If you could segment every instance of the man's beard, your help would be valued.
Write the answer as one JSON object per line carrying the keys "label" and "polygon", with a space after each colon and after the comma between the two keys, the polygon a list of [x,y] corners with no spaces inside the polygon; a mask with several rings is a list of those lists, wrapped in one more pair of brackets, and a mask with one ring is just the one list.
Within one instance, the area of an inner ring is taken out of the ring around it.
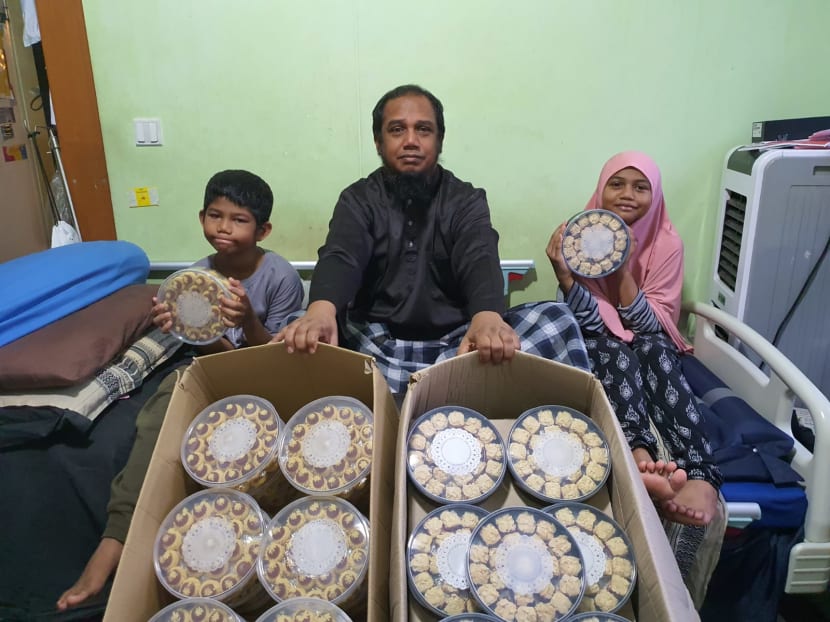
{"label": "man's beard", "polygon": [[437,173],[437,167],[430,171],[418,172],[396,172],[384,162],[388,182],[392,193],[404,203],[410,202],[417,203],[430,203],[435,193],[435,181]]}

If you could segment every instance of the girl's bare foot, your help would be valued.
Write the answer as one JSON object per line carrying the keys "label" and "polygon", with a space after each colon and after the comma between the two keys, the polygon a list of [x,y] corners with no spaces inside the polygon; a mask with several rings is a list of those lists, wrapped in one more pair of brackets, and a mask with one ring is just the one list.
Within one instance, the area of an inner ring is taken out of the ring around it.
{"label": "girl's bare foot", "polygon": [[651,498],[661,503],[667,502],[673,499],[686,483],[687,477],[685,470],[678,468],[676,462],[653,461],[646,449],[638,448],[632,451],[645,486]]}
{"label": "girl's bare foot", "polygon": [[61,611],[77,605],[98,594],[116,568],[120,559],[123,548],[123,544],[117,540],[110,538],[102,538],[96,550],[88,562],[82,574],[73,586],[63,593],[57,602],[57,609]]}
{"label": "girl's bare foot", "polygon": [[703,480],[689,480],[683,488],[671,499],[664,501],[661,505],[661,514],[667,519],[684,524],[703,526],[708,525],[714,517],[717,510],[718,492],[712,485]]}

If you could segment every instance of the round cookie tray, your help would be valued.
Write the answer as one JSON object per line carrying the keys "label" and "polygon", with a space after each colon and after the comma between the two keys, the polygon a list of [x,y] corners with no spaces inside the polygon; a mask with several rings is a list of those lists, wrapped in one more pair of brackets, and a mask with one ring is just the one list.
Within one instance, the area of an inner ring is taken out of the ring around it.
{"label": "round cookie tray", "polygon": [[419,417],[412,423],[407,439],[407,473],[414,486],[427,497],[438,503],[478,503],[494,493],[502,483],[506,470],[504,443],[493,423],[480,413],[472,409],[456,406],[447,406],[430,410]]}

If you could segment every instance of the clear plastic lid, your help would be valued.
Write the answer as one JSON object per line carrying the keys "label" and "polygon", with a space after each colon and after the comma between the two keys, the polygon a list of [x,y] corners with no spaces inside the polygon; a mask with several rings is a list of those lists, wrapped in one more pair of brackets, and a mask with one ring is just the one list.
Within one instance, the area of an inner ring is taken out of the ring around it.
{"label": "clear plastic lid", "polygon": [[597,612],[614,612],[624,605],[631,595],[636,584],[636,566],[631,543],[620,525],[604,513],[590,505],[580,503],[562,502],[543,509],[565,526],[574,537],[580,549],[585,563],[586,590],[578,611]]}
{"label": "clear plastic lid", "polygon": [[229,606],[210,598],[191,598],[177,601],[167,606],[154,615],[149,622],[244,622]]}
{"label": "clear plastic lid", "polygon": [[371,410],[359,400],[344,396],[332,396],[316,400],[306,405],[296,412],[287,423],[279,445],[279,465],[286,478],[295,488],[308,495],[328,495],[345,494],[368,477],[371,466],[373,446],[373,418]]}
{"label": "clear plastic lid", "polygon": [[481,613],[464,613],[462,614],[453,615],[445,618],[442,618],[440,622],[502,622],[499,618],[489,615]]}
{"label": "clear plastic lid", "polygon": [[612,613],[596,612],[582,612],[575,615],[568,619],[568,622],[629,622],[628,619]]}
{"label": "clear plastic lid", "polygon": [[207,487],[225,486],[235,487],[245,482],[252,482],[270,464],[276,460],[279,437],[283,424],[275,408],[269,401],[256,396],[243,394],[231,396],[217,401],[206,407],[192,422],[185,433],[181,447],[181,459],[186,472],[198,483]]}
{"label": "clear plastic lid", "polygon": [[574,409],[557,405],[545,405],[526,410],[515,422],[508,435],[508,454],[509,466],[514,479],[519,486],[538,499],[552,503],[564,500],[577,501],[589,498],[603,486],[610,472],[610,455],[607,441],[598,426],[584,414]]}
{"label": "clear plastic lid", "polygon": [[629,230],[623,219],[611,211],[600,209],[593,209],[577,213],[568,221],[562,240],[562,250],[565,260],[573,272],[586,278],[601,278],[613,273],[626,262],[631,247]]}
{"label": "clear plastic lid", "polygon": [[170,333],[187,343],[198,345],[209,344],[221,338],[227,329],[222,318],[219,297],[231,298],[227,279],[216,271],[204,268],[190,267],[175,272],[166,278],[160,286],[157,296],[159,303],[168,303],[172,319]]}
{"label": "clear plastic lid", "polygon": [[506,620],[529,619],[552,621],[564,619],[576,609],[582,597],[585,585],[584,565],[575,539],[559,522],[541,510],[527,507],[509,507],[493,512],[482,519],[472,533],[467,563],[468,579],[473,595],[485,611]]}
{"label": "clear plastic lid", "polygon": [[407,440],[407,472],[411,481],[426,496],[439,503],[478,503],[492,494],[502,482],[506,469],[506,464],[503,440],[490,420],[475,410],[457,406],[446,406],[427,411],[412,423]]}
{"label": "clear plastic lid", "polygon": [[438,508],[425,516],[411,533],[407,546],[407,572],[410,591],[420,603],[437,614],[443,616],[478,610],[477,603],[470,593],[466,568],[466,560],[472,530],[488,512],[477,506],[466,504],[450,504]]}
{"label": "clear plastic lid", "polygon": [[337,606],[328,601],[319,598],[297,597],[280,602],[257,618],[256,622],[352,622],[351,618]]}
{"label": "clear plastic lid", "polygon": [[267,518],[251,496],[232,489],[216,488],[201,491],[187,497],[174,507],[162,522],[157,533],[153,553],[156,574],[163,587],[177,598],[208,597],[227,602],[255,576],[255,566]]}
{"label": "clear plastic lid", "polygon": [[311,597],[320,598],[336,604],[345,601],[359,590],[364,581],[368,566],[369,544],[369,521],[350,503],[338,497],[304,497],[285,506],[268,524],[262,550],[257,566],[260,581],[276,601],[281,601],[297,597]]}

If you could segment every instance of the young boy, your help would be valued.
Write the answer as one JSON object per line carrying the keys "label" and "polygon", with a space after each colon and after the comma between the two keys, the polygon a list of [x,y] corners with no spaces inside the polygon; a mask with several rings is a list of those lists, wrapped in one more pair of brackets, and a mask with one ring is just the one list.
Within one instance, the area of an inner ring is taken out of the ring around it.
{"label": "young boy", "polygon": [[[211,268],[228,278],[233,298],[220,298],[220,305],[227,330],[222,338],[211,344],[196,347],[197,354],[207,354],[267,343],[287,316],[300,308],[303,297],[302,281],[294,268],[278,254],[261,249],[257,244],[269,235],[272,227],[269,221],[273,203],[272,190],[262,178],[243,170],[227,170],[216,174],[207,182],[203,208],[199,215],[204,235],[216,252],[194,264]],[[158,390],[143,407],[136,420],[136,438],[126,465],[113,481],[108,509],[108,520],[101,540],[79,579],[58,599],[57,608],[63,610],[81,603],[99,592],[117,566],[135,506],[158,434],[175,384],[176,374],[171,372],[161,383]],[[153,322],[166,332],[173,325],[167,304],[154,299]]]}

